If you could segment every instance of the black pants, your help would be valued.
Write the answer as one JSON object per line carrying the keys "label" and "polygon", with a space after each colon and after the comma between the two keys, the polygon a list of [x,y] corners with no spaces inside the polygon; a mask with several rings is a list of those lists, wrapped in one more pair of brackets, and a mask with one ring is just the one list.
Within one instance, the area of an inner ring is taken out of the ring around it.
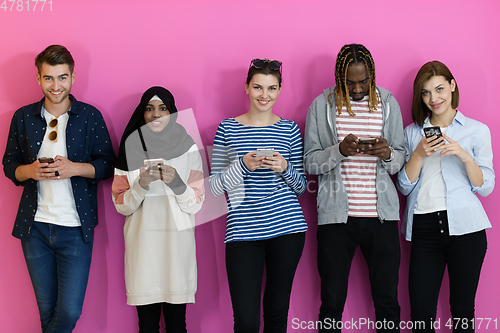
{"label": "black pants", "polygon": [[183,333],[187,332],[186,327],[186,304],[155,303],[146,305],[138,306],[137,307],[139,322],[139,333],[159,333],[159,323],[161,315],[161,309],[163,309],[166,331],[168,333]]}
{"label": "black pants", "polygon": [[[348,281],[352,259],[359,244],[368,266],[372,297],[374,302],[376,320],[382,322],[383,320],[392,321],[395,327],[399,327],[400,313],[400,307],[398,301],[398,289],[400,257],[400,248],[398,226],[397,222],[390,222],[380,223],[379,218],[361,218],[349,217],[346,224],[342,223],[324,225],[320,225],[317,232],[318,246],[318,267],[321,280],[321,304],[319,316],[320,321],[327,324],[319,327],[319,332],[340,332],[340,326],[331,326],[332,321],[337,323],[341,322],[348,289]],[[382,329],[377,332],[399,332],[399,329]]]}
{"label": "black pants", "polygon": [[293,280],[297,266],[303,250],[305,239],[305,232],[281,236],[267,240],[251,241],[239,241],[226,243],[226,266],[234,316],[234,333],[258,333],[260,325],[260,310],[262,283],[265,265],[266,269],[266,278],[263,302],[264,322],[264,333],[281,333],[286,332],[290,297]]}
{"label": "black pants", "polygon": [[[412,241],[409,276],[409,289],[412,321],[424,321],[426,329],[414,329],[413,332],[436,332],[431,326],[431,320],[436,320],[438,297],[445,269],[447,266],[449,278],[451,314],[453,318],[460,318],[460,322],[452,332],[473,332],[472,323],[475,313],[475,297],[481,270],[487,247],[486,234],[484,230],[460,236],[450,236],[446,211],[425,214],[418,214],[414,215],[412,231]],[[441,328],[449,318],[441,318]]]}

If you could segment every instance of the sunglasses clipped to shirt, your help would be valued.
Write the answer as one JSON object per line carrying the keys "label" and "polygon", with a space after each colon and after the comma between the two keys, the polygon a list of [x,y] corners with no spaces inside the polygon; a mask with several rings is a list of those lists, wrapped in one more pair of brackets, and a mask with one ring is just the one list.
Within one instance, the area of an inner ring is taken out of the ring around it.
{"label": "sunglasses clipped to shirt", "polygon": [[54,129],[48,134],[48,139],[51,141],[57,142],[58,133],[58,129],[57,127],[58,123],[58,119],[57,118],[53,118],[49,123],[49,127]]}
{"label": "sunglasses clipped to shirt", "polygon": [[258,69],[262,69],[267,62],[269,67],[272,70],[278,71],[279,70],[281,74],[281,70],[282,62],[277,60],[263,59],[256,58],[251,61],[250,67],[254,67]]}

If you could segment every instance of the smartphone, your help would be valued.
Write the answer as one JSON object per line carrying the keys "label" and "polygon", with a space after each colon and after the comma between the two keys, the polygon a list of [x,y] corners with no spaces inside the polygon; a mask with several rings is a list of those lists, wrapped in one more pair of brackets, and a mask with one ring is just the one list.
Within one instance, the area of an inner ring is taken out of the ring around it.
{"label": "smartphone", "polygon": [[145,159],[144,162],[144,166],[148,168],[154,168],[158,169],[160,165],[166,165],[166,160],[162,158],[157,158],[155,159]]}
{"label": "smartphone", "polygon": [[41,157],[40,159],[39,157],[39,162],[42,163],[54,163],[54,159],[53,158]]}
{"label": "smartphone", "polygon": [[267,149],[261,148],[262,149],[257,149],[256,157],[263,156],[273,156],[274,152],[274,149],[272,148],[265,148]]}
{"label": "smartphone", "polygon": [[426,139],[435,135],[438,137],[434,140],[430,142],[434,142],[437,141],[436,143],[431,146],[432,147],[433,147],[441,143],[444,140],[439,140],[439,138],[442,138],[442,134],[441,130],[439,126],[436,126],[432,127],[425,127],[423,128]]}
{"label": "smartphone", "polygon": [[364,144],[375,144],[376,142],[376,138],[359,138],[359,142],[357,143]]}
{"label": "smartphone", "polygon": [[425,127],[423,128],[426,138],[427,138],[431,137],[435,135],[438,137],[442,137],[442,133],[440,128],[439,126],[436,126],[432,127]]}

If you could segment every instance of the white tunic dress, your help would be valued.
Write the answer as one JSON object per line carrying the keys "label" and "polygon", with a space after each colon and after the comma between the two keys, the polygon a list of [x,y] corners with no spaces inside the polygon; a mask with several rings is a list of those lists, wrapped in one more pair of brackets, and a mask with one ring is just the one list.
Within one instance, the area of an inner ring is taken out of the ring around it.
{"label": "white tunic dress", "polygon": [[193,145],[189,151],[178,157],[167,161],[167,164],[173,167],[187,186],[184,193],[177,195],[160,180],[152,182],[148,191],[139,185],[139,170],[127,171],[116,169],[112,187],[112,198],[118,212],[126,216],[124,229],[125,245],[125,278],[127,294],[127,305],[142,305],[165,302],[175,304],[194,303],[197,283],[196,255],[194,229],[194,214],[200,210],[204,197],[204,183],[202,162],[197,146]]}

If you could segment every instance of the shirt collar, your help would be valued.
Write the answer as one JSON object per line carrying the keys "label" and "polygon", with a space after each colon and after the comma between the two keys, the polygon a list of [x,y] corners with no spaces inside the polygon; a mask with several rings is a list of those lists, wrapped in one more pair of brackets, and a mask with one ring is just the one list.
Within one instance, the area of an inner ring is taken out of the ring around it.
{"label": "shirt collar", "polygon": [[465,126],[466,118],[460,111],[456,110],[457,112],[457,113],[454,119],[454,123],[456,120],[460,125]]}
{"label": "shirt collar", "polygon": [[[33,111],[33,115],[40,115],[41,118],[43,118],[42,108],[44,105],[45,96],[36,104],[35,110]],[[74,96],[70,94],[69,95],[70,100],[71,98],[72,104],[69,111],[68,109],[68,113],[71,113],[78,114],[79,112],[77,105],[78,105],[78,102]]]}
{"label": "shirt collar", "polygon": [[[460,125],[465,126],[466,118],[459,110],[456,110],[456,115],[453,120],[451,125],[449,126],[453,125],[454,122],[458,122]],[[431,126],[430,121],[429,122],[430,114],[425,120],[423,126],[422,124],[422,128],[425,127]]]}
{"label": "shirt collar", "polygon": [[[52,119],[54,119],[54,116],[52,115],[45,109],[43,104],[42,103],[41,116],[42,118],[46,119],[47,123]],[[65,117],[69,117],[69,112],[71,111],[71,107],[69,111],[63,114],[56,118],[58,119],[62,119]]]}

